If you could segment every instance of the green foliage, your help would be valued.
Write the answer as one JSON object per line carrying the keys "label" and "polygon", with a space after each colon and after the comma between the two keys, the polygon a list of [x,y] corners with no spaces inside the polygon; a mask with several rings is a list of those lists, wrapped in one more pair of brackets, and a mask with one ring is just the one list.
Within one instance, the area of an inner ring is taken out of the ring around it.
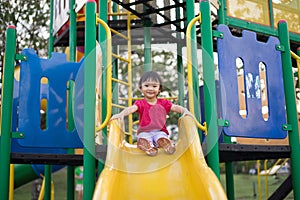
{"label": "green foliage", "polygon": [[47,40],[49,36],[50,10],[50,0],[31,1],[15,0],[14,1],[8,0],[1,0],[0,9],[0,50],[1,48],[0,57],[0,68],[3,64],[3,60],[5,49],[5,33],[8,25],[12,25],[16,26],[17,34],[17,53],[25,48],[31,48],[35,49],[37,53],[41,56],[47,55]]}

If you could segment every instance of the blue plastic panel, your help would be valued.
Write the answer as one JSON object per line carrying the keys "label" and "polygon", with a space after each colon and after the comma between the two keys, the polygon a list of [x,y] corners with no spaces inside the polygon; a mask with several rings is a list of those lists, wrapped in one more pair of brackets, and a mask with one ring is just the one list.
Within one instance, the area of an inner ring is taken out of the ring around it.
{"label": "blue plastic panel", "polygon": [[[276,50],[276,44],[280,44],[276,37],[270,37],[266,43],[257,41],[256,37],[256,33],[244,30],[241,37],[237,37],[232,35],[227,26],[223,25],[219,25],[217,30],[223,33],[224,39],[218,38],[217,42],[218,50],[218,57],[220,78],[221,102],[222,118],[230,121],[230,126],[223,128],[224,133],[229,136],[235,136],[255,138],[286,138],[287,132],[282,129],[282,125],[286,123],[286,115],[283,83],[281,61],[281,56],[280,52]],[[236,68],[236,58],[240,58],[243,60],[244,68],[245,91],[247,112],[247,116],[245,119],[240,116],[239,111],[238,84]],[[267,121],[264,120],[262,114],[262,106],[260,86],[259,65],[260,61],[264,63],[266,67],[269,117]]]}
{"label": "blue plastic panel", "polygon": [[[22,54],[27,56],[29,60],[21,62],[20,80],[19,87],[19,107],[18,132],[25,132],[25,138],[19,140],[20,145],[28,147],[70,148],[83,148],[82,142],[79,137],[76,130],[70,131],[67,130],[66,112],[67,98],[67,84],[69,80],[75,80],[78,71],[83,62],[77,63],[67,62],[65,54],[57,53],[52,53],[52,59],[42,59],[37,56],[34,50],[30,49],[23,49]],[[47,114],[48,128],[45,130],[41,130],[40,125],[40,102],[43,97],[47,99]],[[41,89],[41,78],[45,76],[48,80],[48,85],[43,85]]]}

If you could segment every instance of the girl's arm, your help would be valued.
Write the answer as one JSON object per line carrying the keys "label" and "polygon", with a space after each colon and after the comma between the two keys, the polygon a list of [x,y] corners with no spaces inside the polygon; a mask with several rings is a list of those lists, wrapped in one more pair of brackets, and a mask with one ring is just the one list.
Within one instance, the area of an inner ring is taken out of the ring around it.
{"label": "girl's arm", "polygon": [[133,105],[131,106],[126,108],[118,114],[113,115],[110,120],[121,118],[122,119],[126,116],[127,116],[137,111],[138,109],[139,108],[135,105]]}
{"label": "girl's arm", "polygon": [[189,115],[193,117],[194,117],[192,113],[187,109],[179,105],[177,105],[173,104],[171,108],[171,111],[182,114],[182,116]]}

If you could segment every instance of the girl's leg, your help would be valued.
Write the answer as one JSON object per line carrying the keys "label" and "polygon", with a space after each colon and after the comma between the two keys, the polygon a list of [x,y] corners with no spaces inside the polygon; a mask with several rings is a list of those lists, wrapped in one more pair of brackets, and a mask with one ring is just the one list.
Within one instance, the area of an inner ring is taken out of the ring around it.
{"label": "girl's leg", "polygon": [[168,137],[164,132],[157,132],[159,133],[155,135],[154,140],[155,142],[158,146],[159,147],[163,148],[167,154],[174,154],[176,150],[175,146],[172,143]]}
{"label": "girl's leg", "polygon": [[156,156],[158,152],[157,148],[153,145],[152,140],[152,138],[150,137],[142,137],[144,136],[143,133],[141,133],[138,135],[137,146],[137,147],[146,153],[147,155],[152,156]]}

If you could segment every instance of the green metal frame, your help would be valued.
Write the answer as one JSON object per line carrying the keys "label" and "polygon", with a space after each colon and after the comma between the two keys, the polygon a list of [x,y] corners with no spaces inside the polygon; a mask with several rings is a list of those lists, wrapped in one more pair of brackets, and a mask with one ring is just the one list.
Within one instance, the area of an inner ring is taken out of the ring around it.
{"label": "green metal frame", "polygon": [[88,200],[92,199],[94,191],[95,185],[95,174],[96,164],[94,154],[95,156],[95,107],[96,103],[95,94],[96,76],[95,78],[96,70],[96,2],[89,0],[86,4],[86,11],[85,42],[84,81],[84,145],[84,165],[83,180],[84,190],[83,199]]}
{"label": "green metal frame", "polygon": [[[107,55],[106,48],[107,50],[106,41],[106,35],[105,30],[102,26],[98,26],[98,32],[99,32],[98,36],[100,44],[102,55],[102,62],[104,67],[102,73],[102,88],[106,88],[106,80],[107,76],[106,71]],[[101,10],[101,12],[99,12],[99,18],[105,22],[107,23],[107,0],[102,0],[104,1],[100,1],[99,6],[99,10]],[[106,103],[107,105],[107,99],[105,90],[102,90],[102,109],[101,107],[102,113],[102,120],[106,118],[107,112]],[[105,139],[104,143],[106,143],[107,129],[105,128],[101,131],[103,131],[103,135]]]}
{"label": "green metal frame", "polygon": [[54,7],[54,0],[50,0],[50,25],[49,23],[50,28],[49,32],[48,47],[48,53],[51,57],[51,52],[53,52],[53,48],[54,50],[53,45],[54,41],[53,30],[53,23]]}
{"label": "green metal frame", "polygon": [[[69,61],[74,62],[76,62],[76,56],[77,36],[77,30],[76,32],[77,26],[76,18],[75,5],[75,0],[70,0],[69,4],[70,10],[69,9],[70,15],[70,21],[69,42]],[[74,87],[74,83],[70,81],[68,87],[68,128],[69,130],[73,130],[75,128],[75,124],[73,116],[73,107]],[[67,199],[70,200],[75,199],[74,189],[75,187],[75,171],[74,173],[75,167],[73,166],[67,166]],[[74,149],[68,149],[68,154],[74,154]]]}
{"label": "green metal frame", "polygon": [[[177,43],[177,65],[178,83],[178,92],[179,90],[178,97],[178,104],[182,106],[184,106],[184,72],[182,55],[182,51],[183,45],[179,43]],[[176,19],[180,19],[181,13],[179,7],[177,7],[176,10]],[[176,38],[179,40],[182,40],[181,33],[177,32],[176,34]],[[180,26],[180,23],[179,23],[176,25]]]}
{"label": "green metal frame", "polygon": [[292,179],[294,198],[296,200],[300,200],[300,170],[299,172],[300,165],[300,161],[299,157],[300,153],[299,134],[298,121],[298,116],[296,108],[296,99],[294,85],[294,79],[293,75],[291,58],[290,49],[290,42],[288,29],[286,21],[281,21],[278,25],[278,34],[280,41],[280,45],[284,47],[284,51],[281,52],[282,62],[283,75],[285,96],[286,105],[287,113],[287,118],[288,124],[292,124],[292,130],[288,131],[289,139],[289,143],[291,150],[291,159]]}
{"label": "green metal frame", "polygon": [[[102,63],[104,67],[102,71],[102,88],[107,88],[107,82],[106,84],[107,75],[106,71],[107,63],[107,55],[106,48],[107,50],[106,39],[106,34],[105,30],[102,26],[98,26],[98,39],[100,44],[102,55]],[[105,22],[107,23],[108,14],[107,13],[108,7],[107,9],[107,4],[108,4],[107,0],[103,0],[99,2],[99,6],[98,9],[102,11],[100,12],[99,13],[99,18]],[[102,103],[101,108],[102,114],[101,112],[102,123],[106,117],[107,113],[107,106],[106,108],[107,102],[107,97],[106,93],[104,89],[102,89]],[[107,142],[107,129],[106,127],[102,129],[103,142],[104,146]],[[98,173],[102,173],[101,172],[104,168],[104,161],[100,160],[98,162]]]}
{"label": "green metal frame", "polygon": [[1,198],[5,199],[9,199],[9,184],[10,164],[11,142],[12,113],[13,99],[14,75],[14,70],[16,50],[16,30],[14,26],[9,26],[6,32],[5,54],[3,76],[2,101],[1,111],[2,115],[1,120],[1,128],[0,159],[1,157],[0,168],[1,175],[0,180],[0,190]]}
{"label": "green metal frame", "polygon": [[204,97],[205,113],[205,117],[208,129],[208,134],[206,137],[208,150],[207,155],[207,160],[208,164],[212,169],[218,178],[220,179],[219,155],[218,142],[218,125],[216,103],[215,69],[214,65],[213,48],[212,33],[212,29],[210,13],[210,5],[209,1],[205,0],[200,2],[200,9],[202,18],[201,29],[202,56],[203,64],[204,89]]}
{"label": "green metal frame", "polygon": [[52,166],[50,165],[45,165],[44,177],[45,181],[45,187],[44,196],[44,200],[50,200],[51,198],[51,190],[52,174]]}
{"label": "green metal frame", "polygon": [[[151,25],[151,21],[148,17],[144,22],[144,71],[151,71],[152,69],[152,60],[151,43],[151,28],[150,30]],[[143,8],[146,13],[146,6],[143,7]]]}

